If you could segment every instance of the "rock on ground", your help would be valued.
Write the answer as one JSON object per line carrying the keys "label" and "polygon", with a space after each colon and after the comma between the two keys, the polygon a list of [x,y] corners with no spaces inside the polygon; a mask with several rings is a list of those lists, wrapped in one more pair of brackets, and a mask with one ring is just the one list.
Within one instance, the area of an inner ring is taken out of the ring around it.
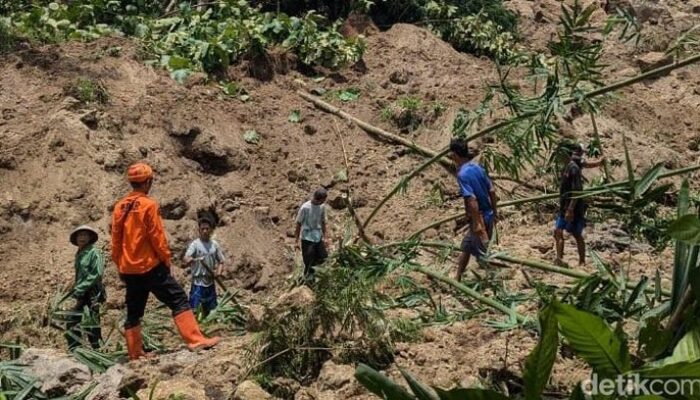
{"label": "rock on ground", "polygon": [[233,400],[273,400],[273,398],[270,394],[266,392],[256,383],[252,381],[248,380],[241,383],[236,389],[233,395]]}
{"label": "rock on ground", "polygon": [[350,383],[354,378],[354,373],[355,371],[353,367],[349,365],[342,365],[336,364],[332,361],[328,361],[323,366],[318,379],[318,387],[322,390],[336,390],[341,388]]}
{"label": "rock on ground", "polygon": [[28,372],[35,377],[41,382],[41,390],[48,395],[54,397],[73,394],[79,391],[83,384],[89,381],[92,377],[90,370],[84,365],[71,358],[67,354],[51,349],[38,349],[30,348],[22,353],[18,361],[22,364],[27,365]]}
{"label": "rock on ground", "polygon": [[152,389],[153,391],[153,399],[167,399],[190,400],[202,400],[208,398],[202,384],[189,377],[178,377],[173,379],[156,383],[155,390],[151,387],[140,390],[137,394],[138,397],[142,399],[148,399]]}

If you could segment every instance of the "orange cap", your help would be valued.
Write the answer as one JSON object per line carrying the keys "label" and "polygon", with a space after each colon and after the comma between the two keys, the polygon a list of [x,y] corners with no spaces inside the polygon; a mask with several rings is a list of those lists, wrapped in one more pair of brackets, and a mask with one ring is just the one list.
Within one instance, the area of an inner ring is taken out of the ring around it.
{"label": "orange cap", "polygon": [[153,170],[148,164],[141,162],[130,165],[127,172],[129,182],[141,183],[153,177]]}

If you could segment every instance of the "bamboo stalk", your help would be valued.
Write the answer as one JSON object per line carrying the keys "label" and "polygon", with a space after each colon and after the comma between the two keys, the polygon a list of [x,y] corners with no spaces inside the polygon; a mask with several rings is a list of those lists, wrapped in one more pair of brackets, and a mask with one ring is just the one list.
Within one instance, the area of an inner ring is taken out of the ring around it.
{"label": "bamboo stalk", "polygon": [[[503,262],[515,264],[548,272],[551,272],[578,279],[583,279],[591,277],[593,275],[582,271],[561,267],[536,260],[532,260],[514,257],[503,254],[495,254],[490,258],[499,260]],[[450,243],[432,242],[420,242],[418,245],[422,247],[428,247],[449,248],[455,251],[461,251],[460,247]],[[634,289],[638,284],[638,282],[627,282],[625,286],[629,289]],[[391,243],[379,247],[382,248],[394,247],[404,243]],[[660,293],[668,297],[671,295],[671,291],[661,288]],[[656,288],[646,288],[644,292],[651,293],[656,293]]]}
{"label": "bamboo stalk", "polygon": [[501,303],[485,296],[457,281],[449,277],[439,273],[429,268],[422,266],[416,266],[415,270],[451,286],[466,295],[504,314],[509,316],[513,314],[519,322],[524,322],[528,320],[528,318],[518,313]]}
{"label": "bamboo stalk", "polygon": [[[589,278],[591,275],[581,271],[565,268],[538,261],[519,258],[499,254],[492,257],[505,262],[508,262],[537,269],[544,271],[551,272],[576,278]],[[625,285],[628,289],[634,289],[638,283],[627,282]],[[647,287],[644,292],[651,293],[655,293],[656,289],[651,287]],[[661,295],[670,296],[670,291],[661,288]]]}
{"label": "bamboo stalk", "polygon": [[[319,108],[329,113],[345,119],[354,123],[364,130],[372,134],[379,136],[392,142],[401,144],[413,150],[422,155],[433,158],[438,154],[434,151],[423,147],[413,142],[402,137],[372,125],[355,117],[339,108],[328,103],[317,97],[300,90],[296,92],[303,98],[311,102]],[[440,157],[439,162],[447,168],[454,168],[453,163],[449,160],[442,158],[446,153]]]}
{"label": "bamboo stalk", "polygon": [[[559,198],[560,194],[556,193],[549,194],[507,201],[499,203],[499,208],[524,204]],[[459,213],[443,218],[419,229],[408,237],[413,239],[429,229],[437,227],[445,223],[456,220],[464,216],[464,212]],[[658,179],[666,178],[700,170],[700,165],[696,165],[673,170],[663,173],[658,176]],[[625,180],[588,188],[579,193],[584,194],[603,189],[610,189],[629,184],[629,180]]]}

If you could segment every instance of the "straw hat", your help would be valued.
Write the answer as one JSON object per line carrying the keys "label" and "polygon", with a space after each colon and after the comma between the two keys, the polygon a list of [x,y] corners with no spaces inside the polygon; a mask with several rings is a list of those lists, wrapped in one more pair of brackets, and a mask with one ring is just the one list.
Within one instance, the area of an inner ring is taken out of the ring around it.
{"label": "straw hat", "polygon": [[91,238],[89,244],[95,243],[98,239],[98,235],[97,231],[93,228],[87,225],[82,225],[73,230],[70,235],[69,239],[72,244],[77,246],[77,236],[78,232],[85,231],[91,234]]}

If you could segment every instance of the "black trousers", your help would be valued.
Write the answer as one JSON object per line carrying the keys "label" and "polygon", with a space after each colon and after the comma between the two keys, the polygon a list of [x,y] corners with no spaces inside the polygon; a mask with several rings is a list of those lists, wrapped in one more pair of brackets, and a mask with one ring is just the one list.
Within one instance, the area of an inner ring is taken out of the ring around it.
{"label": "black trousers", "polygon": [[[81,315],[71,316],[66,325],[66,330],[65,337],[68,343],[69,350],[72,350],[80,346],[80,340],[84,331],[87,335],[88,340],[93,349],[99,349],[102,338],[100,323],[100,304],[97,299],[86,295],[84,298],[78,299],[72,311],[81,314]],[[90,326],[80,328],[80,324],[82,319],[82,314],[87,305],[93,320],[90,322]]]}
{"label": "black trousers", "polygon": [[314,242],[303,240],[301,242],[302,257],[304,264],[304,276],[307,277],[313,276],[313,267],[322,264],[326,259],[328,255],[324,244],[322,241]]}
{"label": "black trousers", "polygon": [[175,316],[190,309],[187,294],[171,274],[169,268],[163,264],[160,264],[144,274],[121,274],[120,277],[126,285],[126,302],[127,314],[124,328],[129,329],[134,327],[140,325],[150,293],[154,294],[156,298],[170,308],[174,317]]}

